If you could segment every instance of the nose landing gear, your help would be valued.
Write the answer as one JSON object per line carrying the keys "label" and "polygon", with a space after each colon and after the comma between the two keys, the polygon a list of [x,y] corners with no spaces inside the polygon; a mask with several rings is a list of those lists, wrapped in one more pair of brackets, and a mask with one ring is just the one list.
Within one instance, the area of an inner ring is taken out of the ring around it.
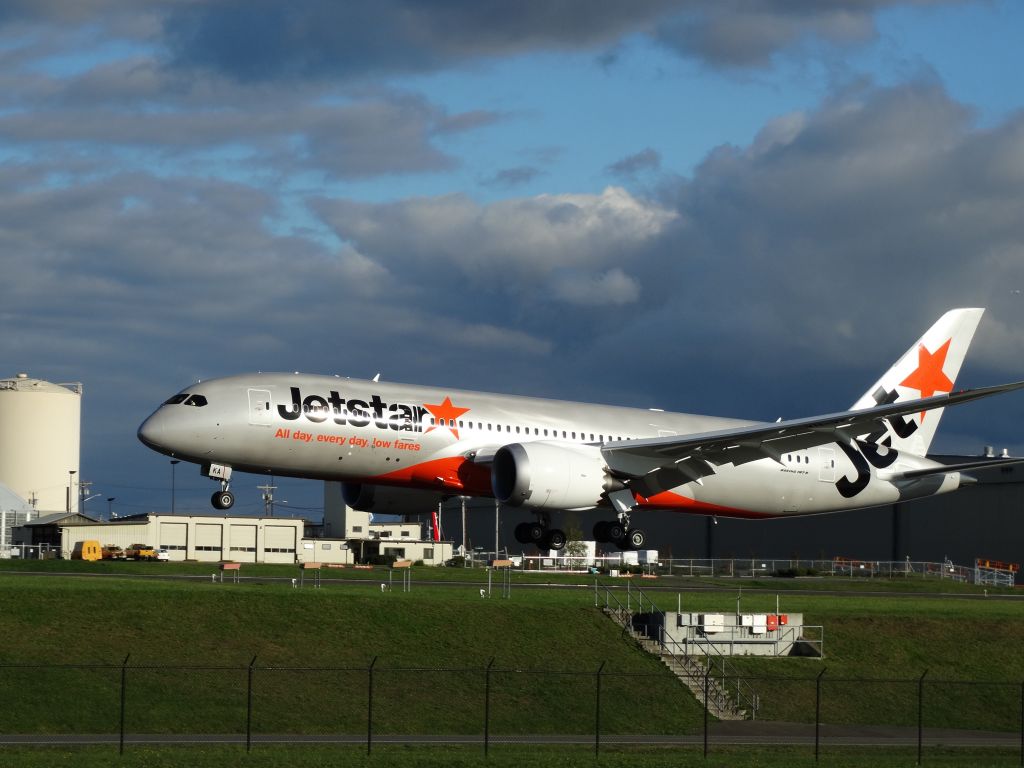
{"label": "nose landing gear", "polygon": [[228,483],[222,481],[222,489],[214,493],[211,498],[211,502],[214,508],[221,510],[226,510],[231,508],[234,503],[234,494],[229,490]]}
{"label": "nose landing gear", "polygon": [[235,500],[233,494],[230,490],[230,485],[231,467],[225,465],[211,464],[203,468],[203,474],[212,479],[220,480],[220,490],[214,493],[211,498],[212,505],[215,509],[222,510],[230,509],[233,505]]}

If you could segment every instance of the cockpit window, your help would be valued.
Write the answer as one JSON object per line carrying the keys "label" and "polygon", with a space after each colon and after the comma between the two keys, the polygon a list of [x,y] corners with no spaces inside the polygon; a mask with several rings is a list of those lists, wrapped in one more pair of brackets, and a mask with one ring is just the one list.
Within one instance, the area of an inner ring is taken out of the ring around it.
{"label": "cockpit window", "polygon": [[184,400],[190,396],[186,393],[182,393],[174,396],[167,400],[163,405],[174,405],[181,404]]}
{"label": "cockpit window", "polygon": [[195,395],[191,395],[188,399],[184,401],[184,405],[199,407],[207,406],[207,397],[197,394]]}

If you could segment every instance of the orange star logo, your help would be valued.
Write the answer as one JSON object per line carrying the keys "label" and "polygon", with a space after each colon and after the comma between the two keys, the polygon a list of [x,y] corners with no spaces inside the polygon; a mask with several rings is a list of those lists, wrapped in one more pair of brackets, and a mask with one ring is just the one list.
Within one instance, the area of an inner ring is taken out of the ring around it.
{"label": "orange star logo", "polygon": [[452,403],[450,397],[446,397],[442,404],[428,404],[424,403],[424,407],[435,417],[436,423],[426,429],[424,434],[428,433],[439,427],[448,428],[457,440],[459,436],[456,419],[471,409],[455,407]]}
{"label": "orange star logo", "polygon": [[[919,361],[917,369],[901,382],[900,386],[919,390],[921,398],[930,397],[937,393],[947,393],[952,391],[954,384],[944,372],[943,368],[951,341],[950,338],[932,354],[922,343],[919,347]],[[925,416],[925,412],[921,412],[922,423]]]}

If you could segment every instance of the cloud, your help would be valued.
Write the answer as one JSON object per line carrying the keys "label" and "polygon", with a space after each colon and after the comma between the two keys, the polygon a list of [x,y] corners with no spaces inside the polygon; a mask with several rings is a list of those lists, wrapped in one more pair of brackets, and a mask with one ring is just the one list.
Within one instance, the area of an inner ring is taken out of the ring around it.
{"label": "cloud", "polygon": [[591,303],[580,290],[569,287],[573,281],[609,296],[613,304],[635,300],[638,289],[634,280],[627,276],[622,266],[638,259],[648,241],[657,238],[677,217],[670,211],[633,196],[622,188],[610,187],[599,195],[542,195],[481,205],[461,195],[410,199],[384,205],[325,199],[314,201],[313,208],[339,236],[397,276],[416,282],[425,298],[453,290],[502,294],[529,305],[540,298],[566,300],[577,305]]}
{"label": "cloud", "polygon": [[244,82],[271,79],[358,78],[439,69],[482,58],[515,54],[533,50],[587,49],[613,42],[622,36],[649,26],[654,19],[677,4],[668,0],[640,0],[625,5],[611,0],[571,0],[554,4],[532,0],[511,5],[500,0],[422,4],[411,0],[355,0],[341,4],[325,0],[308,0],[285,7],[271,0],[224,0],[220,2],[175,6],[165,19],[164,35],[174,67],[210,69]]}
{"label": "cloud", "polygon": [[599,66],[613,66],[616,46],[632,34],[647,34],[679,54],[721,69],[756,68],[770,66],[774,55],[810,39],[841,45],[861,43],[876,36],[875,15],[888,8],[908,5],[941,4],[947,0],[834,0],[828,4],[787,0],[640,0],[626,4],[609,0],[568,0],[557,3],[531,0],[510,5],[500,0],[456,0],[428,5],[408,0],[355,0],[341,4],[325,0],[307,0],[284,7],[270,0],[222,0],[218,2],[168,5],[162,36],[173,68],[213,70],[239,81],[376,78],[462,66],[475,61],[533,51],[596,50]]}
{"label": "cloud", "polygon": [[617,267],[598,275],[583,275],[572,273],[558,275],[552,288],[555,295],[571,304],[598,307],[619,306],[634,303],[640,296],[640,287],[635,279],[627,275]]}
{"label": "cloud", "polygon": [[606,170],[613,175],[626,178],[632,178],[641,172],[658,170],[661,165],[660,153],[649,147],[637,153],[628,156],[607,166]]}
{"label": "cloud", "polygon": [[490,186],[508,188],[527,183],[538,177],[542,172],[537,168],[530,166],[518,166],[518,167],[502,169],[489,178],[481,182],[486,186]]}
{"label": "cloud", "polygon": [[[1024,114],[991,128],[978,128],[970,112],[934,81],[921,81],[888,88],[862,83],[837,93],[817,109],[772,120],[747,147],[723,146],[709,153],[691,178],[678,178],[661,186],[659,205],[678,214],[680,225],[666,229],[648,246],[649,268],[660,274],[660,283],[643,283],[645,303],[622,315],[619,328],[577,349],[573,359],[585,369],[601,349],[629,347],[638,358],[659,360],[657,378],[671,380],[700,365],[704,384],[731,378],[782,380],[814,372],[830,402],[803,404],[801,413],[846,406],[943,311],[956,306],[989,306],[968,364],[995,372],[985,379],[1018,378],[1024,338],[1007,331],[1024,320],[1007,286],[1024,285],[1024,220],[1019,215],[1024,197]],[[779,401],[762,409],[769,413],[783,406],[787,392],[762,392],[748,403]],[[665,285],[672,298],[648,302],[648,291]]]}

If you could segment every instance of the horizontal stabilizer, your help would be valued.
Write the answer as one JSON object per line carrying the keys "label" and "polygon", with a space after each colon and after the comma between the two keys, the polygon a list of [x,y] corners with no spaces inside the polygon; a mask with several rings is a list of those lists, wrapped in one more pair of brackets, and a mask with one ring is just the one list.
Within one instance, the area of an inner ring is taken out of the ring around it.
{"label": "horizontal stabilizer", "polygon": [[894,480],[918,478],[933,475],[967,471],[975,469],[986,469],[1024,463],[1024,457],[1005,458],[986,458],[973,461],[906,471],[894,474],[888,478]]}

